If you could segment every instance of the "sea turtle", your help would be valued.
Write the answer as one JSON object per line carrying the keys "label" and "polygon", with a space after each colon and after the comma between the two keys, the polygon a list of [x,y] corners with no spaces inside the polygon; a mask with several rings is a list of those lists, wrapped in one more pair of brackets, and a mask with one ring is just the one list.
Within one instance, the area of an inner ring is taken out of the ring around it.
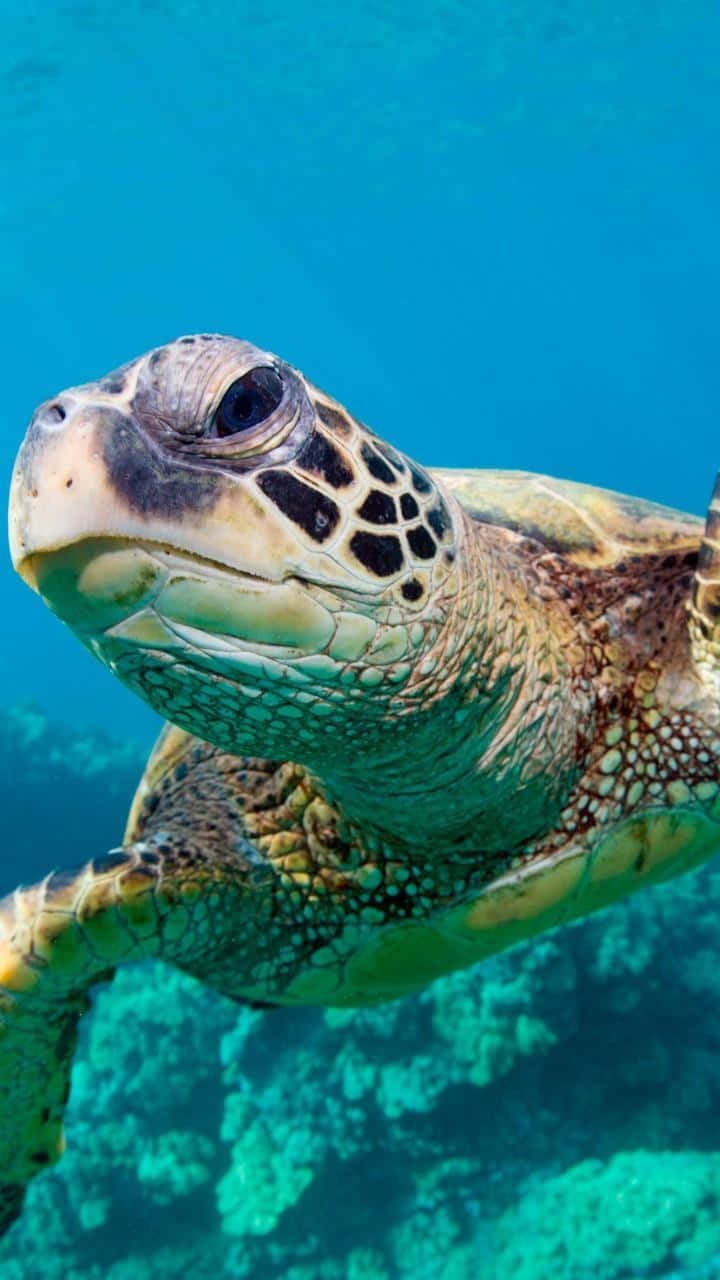
{"label": "sea turtle", "polygon": [[11,493],[11,547],[17,570],[99,659],[168,719],[134,799],[123,846],[85,866],[54,873],[0,903],[0,1217],[6,1226],[18,1212],[26,1182],[58,1156],[77,1024],[92,984],[109,978],[119,961],[159,955],[233,998],[273,1005],[371,1003],[403,995],[452,970],[703,861],[719,846],[720,495],[716,492],[706,524],[670,509],[583,485],[520,472],[425,470],[376,436],[286,362],[241,340],[198,334],[161,347],[96,382],[69,390],[38,408],[18,456]]}

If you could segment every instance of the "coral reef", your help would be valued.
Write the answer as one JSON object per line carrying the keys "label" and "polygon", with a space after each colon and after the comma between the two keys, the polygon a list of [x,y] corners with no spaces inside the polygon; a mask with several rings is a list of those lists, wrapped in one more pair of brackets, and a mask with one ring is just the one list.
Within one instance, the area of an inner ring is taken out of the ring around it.
{"label": "coral reef", "polygon": [[581,1280],[589,1274],[597,1280],[613,1280],[619,1274],[654,1275],[671,1265],[702,1262],[720,1251],[720,1154],[701,1152],[619,1153],[605,1163],[595,1159],[585,1160],[557,1177],[536,1180],[514,1207],[504,1213],[497,1224],[497,1251],[487,1280],[532,1280],[539,1275],[553,1276],[553,1280]]}
{"label": "coral reef", "polygon": [[[261,1277],[265,1280],[406,1280],[621,1280],[634,1275],[698,1280],[720,1274],[720,980],[716,958],[720,900],[720,873],[712,866],[486,963],[440,980],[416,997],[366,1010],[287,1010],[262,1012],[234,1004],[158,963],[127,968],[94,994],[92,1013],[83,1022],[67,1120],[68,1149],[62,1161],[33,1182],[23,1215],[0,1245],[2,1280],[156,1280]],[[143,752],[72,738],[26,709],[0,718],[0,748],[22,784],[4,796],[7,823],[27,827],[26,788],[44,786],[30,760],[57,748],[67,812],[82,814],[84,848],[97,854],[114,842]],[[97,774],[118,804],[88,809],[87,756],[98,749]],[[75,862],[76,836],[53,823],[56,862]],[[55,786],[42,793],[45,812],[55,803]]]}

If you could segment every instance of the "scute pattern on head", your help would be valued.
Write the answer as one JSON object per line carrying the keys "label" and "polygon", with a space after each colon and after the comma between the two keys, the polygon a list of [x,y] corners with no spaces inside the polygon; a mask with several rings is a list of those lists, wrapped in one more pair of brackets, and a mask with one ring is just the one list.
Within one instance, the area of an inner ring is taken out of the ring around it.
{"label": "scute pattern on head", "polygon": [[[352,574],[371,575],[370,581],[396,581],[400,573],[409,573],[410,593],[402,592],[403,600],[419,601],[442,582],[445,567],[453,561],[453,523],[440,491],[428,475],[383,442],[318,389],[307,384],[316,412],[316,422],[302,450],[281,469],[260,470],[255,481],[286,517],[298,524],[314,541],[322,543]],[[422,495],[420,507],[414,494]]]}

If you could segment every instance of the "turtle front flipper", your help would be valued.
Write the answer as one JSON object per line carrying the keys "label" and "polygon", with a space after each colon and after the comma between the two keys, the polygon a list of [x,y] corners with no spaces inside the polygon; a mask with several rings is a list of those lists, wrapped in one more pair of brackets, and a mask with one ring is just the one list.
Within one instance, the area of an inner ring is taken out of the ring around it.
{"label": "turtle front flipper", "polygon": [[159,955],[202,977],[204,959],[222,947],[222,921],[233,911],[233,878],[224,873],[224,911],[213,910],[218,876],[209,866],[185,866],[140,842],[68,872],[54,873],[32,888],[20,889],[0,902],[0,1235],[19,1214],[28,1181],[61,1156],[64,1147],[62,1121],[68,1094],[79,1019],[89,1006],[88,991],[94,984],[111,978],[117,963]]}

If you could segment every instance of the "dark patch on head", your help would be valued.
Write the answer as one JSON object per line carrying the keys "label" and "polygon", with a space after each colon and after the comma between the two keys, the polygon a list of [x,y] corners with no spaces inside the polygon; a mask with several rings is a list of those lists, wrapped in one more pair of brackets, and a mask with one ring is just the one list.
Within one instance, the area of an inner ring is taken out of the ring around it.
{"label": "dark patch on head", "polygon": [[411,519],[417,516],[419,512],[419,507],[414,497],[409,493],[402,493],[400,500],[400,505],[402,514],[405,519]]}
{"label": "dark patch on head", "polygon": [[33,1152],[30,1157],[34,1164],[45,1165],[49,1163],[49,1154],[47,1151],[39,1150],[40,1151]]}
{"label": "dark patch on head", "polygon": [[83,870],[83,866],[75,866],[53,872],[48,878],[46,882],[46,890],[47,894],[52,894],[60,892],[74,884]]}
{"label": "dark patch on head", "polygon": [[444,503],[440,501],[437,505],[427,513],[427,519],[430,526],[439,540],[441,540],[450,527],[450,522],[449,515]]}
{"label": "dark patch on head", "polygon": [[436,549],[436,545],[433,539],[427,530],[422,524],[408,531],[407,536],[408,543],[413,553],[421,559],[430,559],[435,555]]}
{"label": "dark patch on head", "polygon": [[110,853],[93,860],[91,865],[94,873],[101,874],[128,863],[128,854],[124,852]]}
{"label": "dark patch on head", "polygon": [[376,442],[376,447],[391,464],[398,473],[403,473],[405,470],[405,463],[396,451],[387,443],[378,439]]}
{"label": "dark patch on head", "polygon": [[184,345],[190,345],[195,343],[195,338],[192,336],[188,336],[180,339],[179,338],[179,342]]}
{"label": "dark patch on head", "polygon": [[354,478],[353,472],[339,451],[331,441],[317,430],[310,437],[297,456],[297,465],[304,470],[322,477],[334,488],[340,488],[351,484]]}
{"label": "dark patch on head", "polygon": [[284,470],[266,470],[257,475],[257,482],[262,491],[271,499],[285,515],[301,528],[316,542],[323,542],[331,535],[338,523],[340,516],[339,509],[331,499]]}
{"label": "dark patch on head", "polygon": [[393,524],[397,522],[397,514],[394,500],[390,495],[378,490],[371,490],[358,510],[357,514],[368,522],[376,524]]}
{"label": "dark patch on head", "polygon": [[452,550],[446,550],[444,554],[445,554],[445,559],[448,564],[454,563],[455,559],[455,552]]}
{"label": "dark patch on head", "polygon": [[699,560],[699,552],[696,548],[687,552],[683,557],[682,563],[686,566],[691,568],[694,570],[697,568]]}
{"label": "dark patch on head", "polygon": [[402,568],[404,561],[402,549],[399,539],[393,535],[378,535],[358,530],[350,540],[350,549],[360,562],[373,573],[380,577],[390,576]]}
{"label": "dark patch on head", "polygon": [[412,601],[416,601],[423,595],[423,585],[415,578],[413,578],[402,584],[401,593],[406,600]]}
{"label": "dark patch on head", "polygon": [[392,484],[396,483],[396,477],[394,473],[388,465],[375,451],[368,443],[364,442],[361,448],[361,456],[370,474],[376,479],[388,484]]}
{"label": "dark patch on head", "polygon": [[[714,599],[707,591],[702,598],[700,605],[702,612],[708,617],[714,620],[720,617],[720,599]],[[696,604],[699,600],[699,596],[697,600],[693,600]]]}
{"label": "dark patch on head", "polygon": [[186,762],[182,761],[176,767],[174,771],[174,776],[176,781],[182,781],[186,776],[188,772],[188,766]]}
{"label": "dark patch on head", "polygon": [[130,509],[145,517],[178,518],[189,512],[204,512],[213,507],[219,495],[220,485],[217,473],[208,465],[189,464],[177,456],[168,456],[141,431],[132,419],[113,409],[100,408],[95,411],[98,422],[97,438],[102,449],[109,480],[115,491]]}
{"label": "dark patch on head", "polygon": [[433,492],[433,486],[428,476],[419,468],[415,466],[410,467],[413,486],[416,492],[420,494],[427,494]]}
{"label": "dark patch on head", "polygon": [[345,416],[337,410],[323,404],[318,403],[315,407],[318,416],[323,423],[332,431],[346,438],[351,434],[351,429],[350,424]]}

